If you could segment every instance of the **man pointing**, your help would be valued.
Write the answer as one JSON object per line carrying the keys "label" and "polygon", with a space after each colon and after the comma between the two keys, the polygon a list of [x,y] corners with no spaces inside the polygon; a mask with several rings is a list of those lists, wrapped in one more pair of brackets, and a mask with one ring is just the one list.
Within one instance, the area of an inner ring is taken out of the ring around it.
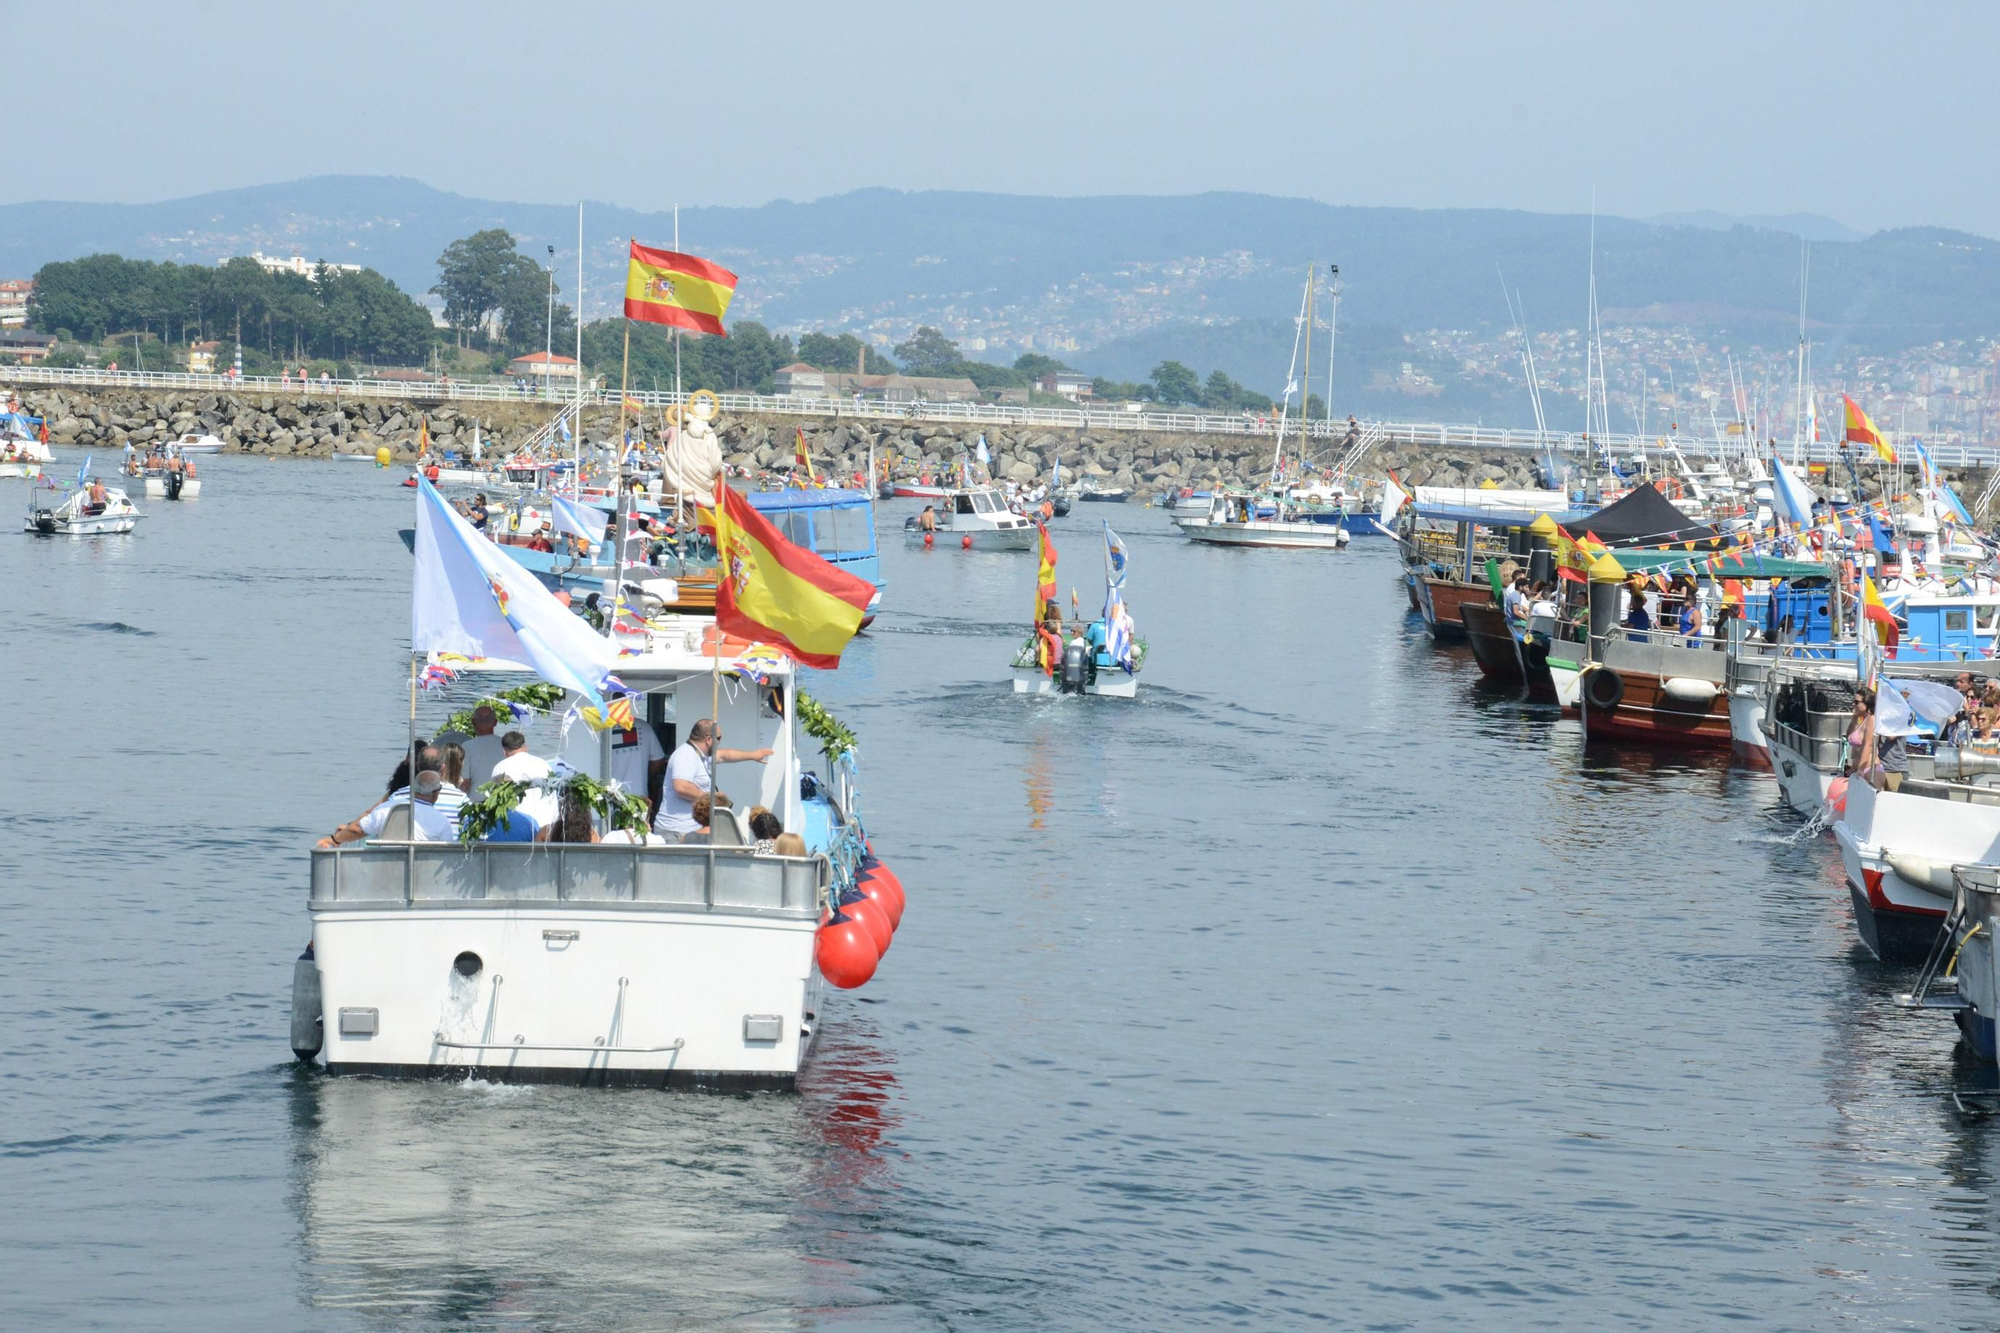
{"label": "man pointing", "polygon": [[749,751],[721,748],[722,732],[712,719],[701,719],[691,725],[685,742],[670,755],[660,810],[654,822],[655,831],[676,839],[698,827],[693,812],[693,802],[699,795],[712,792],[710,757],[717,763],[766,761],[773,752],[769,747]]}

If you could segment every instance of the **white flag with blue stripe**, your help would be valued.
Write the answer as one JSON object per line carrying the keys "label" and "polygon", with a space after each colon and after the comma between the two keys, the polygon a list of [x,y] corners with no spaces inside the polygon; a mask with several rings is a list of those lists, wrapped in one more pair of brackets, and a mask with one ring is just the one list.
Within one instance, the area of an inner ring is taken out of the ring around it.
{"label": "white flag with blue stripe", "polygon": [[1809,488],[1785,462],[1773,455],[1773,490],[1781,515],[1799,527],[1811,527],[1813,520],[1812,513],[1815,497]]}
{"label": "white flag with blue stripe", "polygon": [[592,506],[584,505],[563,496],[555,496],[552,503],[552,526],[558,531],[586,539],[596,546],[604,544],[608,520],[604,513]]}
{"label": "white flag with blue stripe", "polygon": [[1133,644],[1133,622],[1125,608],[1119,588],[1111,585],[1107,590],[1103,619],[1105,627],[1105,651],[1110,658],[1130,674],[1132,670]]}
{"label": "white flag with blue stripe", "polygon": [[1128,552],[1122,540],[1104,521],[1106,575],[1108,585],[1115,589],[1122,586],[1125,579],[1128,562]]}
{"label": "white flag with blue stripe", "polygon": [[447,504],[428,481],[419,476],[412,613],[412,649],[418,652],[447,652],[524,664],[549,682],[583,695],[594,707],[604,708],[602,693],[616,657],[616,647],[560,603],[529,571],[511,559]]}

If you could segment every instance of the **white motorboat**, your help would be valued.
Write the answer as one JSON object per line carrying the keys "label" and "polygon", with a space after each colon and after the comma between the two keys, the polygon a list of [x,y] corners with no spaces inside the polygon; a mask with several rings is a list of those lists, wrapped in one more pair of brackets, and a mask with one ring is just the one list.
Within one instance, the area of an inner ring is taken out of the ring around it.
{"label": "white motorboat", "polygon": [[[1034,521],[1012,511],[1000,492],[986,487],[951,491],[934,508],[935,538],[978,550],[1031,550],[1037,548],[1038,530]],[[905,518],[905,539],[921,543],[929,535],[922,528],[920,515]]]}
{"label": "white motorboat", "polygon": [[69,493],[60,504],[53,507],[32,505],[25,519],[25,531],[39,535],[92,535],[130,533],[143,515],[130,501],[122,490],[107,487],[104,501],[100,504],[91,502],[88,489],[80,488]]}
{"label": "white motorboat", "polygon": [[1910,771],[1898,791],[1878,790],[1866,782],[1849,781],[1844,794],[1844,815],[1833,825],[1863,942],[1884,962],[1921,961],[1934,939],[1953,897],[1953,866],[2000,863],[2000,756],[1940,745],[1932,755],[1911,754]]}
{"label": "white motorboat", "polygon": [[214,454],[222,452],[224,448],[224,442],[212,434],[201,432],[190,432],[169,443],[169,453],[176,452],[183,455],[196,454]]}
{"label": "white motorboat", "polygon": [[1049,696],[1067,694],[1089,695],[1128,699],[1135,698],[1138,682],[1136,671],[1128,673],[1113,665],[1099,665],[1093,661],[1079,669],[1073,682],[1060,665],[1054,675],[1032,661],[1032,645],[1025,655],[1031,657],[1027,665],[1022,665],[1022,656],[1017,656],[1011,668],[1013,693]]}
{"label": "white motorboat", "polygon": [[147,467],[133,478],[142,484],[145,497],[151,499],[193,500],[200,496],[203,479],[184,471],[176,473],[170,469]]}
{"label": "white motorboat", "polygon": [[[408,841],[408,831],[312,852],[309,902],[313,944],[294,972],[293,1049],[332,1073],[735,1089],[792,1087],[818,1028],[822,981],[816,948],[824,911],[860,861],[863,839],[854,811],[853,764],[834,762],[831,783],[804,788],[805,740],[794,673],[775,653],[741,663],[729,648],[709,649],[712,622],[685,616],[686,631],[648,634],[643,651],[619,658],[618,678],[641,694],[635,719],[671,751],[678,731],[712,712],[713,670],[738,671],[713,713],[734,746],[772,748],[770,761],[717,767],[716,786],[734,799],[738,811],[717,811],[710,845]],[[806,840],[806,857],[756,851],[737,812],[763,804]],[[601,751],[608,772],[613,733],[605,732]]]}
{"label": "white motorboat", "polygon": [[[1352,538],[1336,511],[1317,515],[1298,507],[1242,493],[1220,491],[1212,497],[1208,514],[1186,518],[1176,512],[1174,520],[1188,538],[1205,544],[1335,550],[1346,548]],[[1260,516],[1268,508],[1270,516]]]}
{"label": "white motorboat", "polygon": [[0,415],[0,477],[35,477],[41,474],[42,465],[53,461],[53,454],[49,447],[30,434],[19,423],[21,418],[15,415]]}

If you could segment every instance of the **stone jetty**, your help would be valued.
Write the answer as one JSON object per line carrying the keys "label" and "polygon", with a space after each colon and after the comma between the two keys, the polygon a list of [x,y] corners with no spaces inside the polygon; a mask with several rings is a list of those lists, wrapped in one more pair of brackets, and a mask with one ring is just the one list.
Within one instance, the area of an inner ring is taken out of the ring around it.
{"label": "stone jetty", "polygon": [[[170,439],[191,431],[215,435],[233,453],[322,458],[337,453],[372,453],[385,445],[398,462],[415,460],[420,427],[427,422],[435,448],[468,451],[476,428],[487,450],[506,452],[546,427],[557,405],[536,402],[446,403],[343,397],[337,394],[281,394],[115,389],[27,388],[19,393],[26,411],[47,420],[52,444],[106,450]],[[888,420],[846,416],[727,414],[716,425],[728,463],[754,470],[791,460],[795,429],[803,427],[816,467],[842,479],[865,468],[871,444],[878,458],[894,458],[899,473],[948,470],[985,436],[995,477],[1026,482],[1047,477],[1058,458],[1066,477],[1149,495],[1163,489],[1257,482],[1269,467],[1272,443],[1269,437]],[[1406,484],[1516,488],[1534,485],[1533,458],[1525,451],[1385,443],[1372,452],[1364,470],[1373,477],[1393,468]],[[593,406],[584,415],[587,438],[616,436],[618,409]],[[1984,478],[1975,469],[1959,479],[1961,493],[1976,494]],[[656,435],[660,422],[650,415],[647,424]]]}

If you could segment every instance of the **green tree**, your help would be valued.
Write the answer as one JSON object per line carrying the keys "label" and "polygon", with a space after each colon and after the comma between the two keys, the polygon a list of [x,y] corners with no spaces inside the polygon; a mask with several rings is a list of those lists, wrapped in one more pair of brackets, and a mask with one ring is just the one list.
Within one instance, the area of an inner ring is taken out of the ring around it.
{"label": "green tree", "polygon": [[1166,404],[1198,403],[1201,397],[1200,384],[1194,372],[1188,367],[1176,361],[1165,361],[1156,366],[1150,374],[1159,401]]}
{"label": "green tree", "polygon": [[865,356],[865,374],[892,374],[897,372],[896,364],[853,334],[832,335],[821,332],[801,334],[797,349],[798,359],[821,370],[852,374],[858,363],[858,358]]}
{"label": "green tree", "polygon": [[509,281],[517,272],[516,260],[526,260],[517,252],[515,238],[503,228],[486,229],[452,242],[438,259],[439,279],[430,292],[443,300],[445,320],[458,334],[463,347],[489,316],[500,309],[506,296]]}
{"label": "green tree", "polygon": [[1028,351],[1019,356],[1013,364],[1013,368],[1024,375],[1027,381],[1031,382],[1051,373],[1066,372],[1072,368],[1054,358]]}
{"label": "green tree", "polygon": [[959,345],[944,336],[940,330],[929,326],[920,326],[909,340],[896,345],[892,350],[894,355],[903,365],[908,374],[928,376],[951,374],[961,359]]}

